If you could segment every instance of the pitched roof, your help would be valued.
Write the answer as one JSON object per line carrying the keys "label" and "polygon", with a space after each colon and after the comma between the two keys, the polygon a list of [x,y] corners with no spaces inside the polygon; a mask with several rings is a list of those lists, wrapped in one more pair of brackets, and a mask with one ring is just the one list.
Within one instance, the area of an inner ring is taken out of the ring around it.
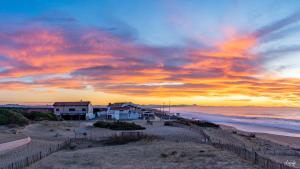
{"label": "pitched roof", "polygon": [[87,106],[91,103],[88,101],[82,101],[80,102],[56,102],[52,105],[55,106]]}
{"label": "pitched roof", "polygon": [[136,108],[139,106],[130,102],[118,102],[120,103],[115,103],[111,104],[111,103],[107,106],[112,108],[113,107],[136,107]]}
{"label": "pitched roof", "polygon": [[131,108],[128,107],[111,107],[110,110],[127,110]]}
{"label": "pitched roof", "polygon": [[110,107],[121,107],[126,104],[129,104],[126,102],[119,102],[121,103],[115,103],[107,105]]}

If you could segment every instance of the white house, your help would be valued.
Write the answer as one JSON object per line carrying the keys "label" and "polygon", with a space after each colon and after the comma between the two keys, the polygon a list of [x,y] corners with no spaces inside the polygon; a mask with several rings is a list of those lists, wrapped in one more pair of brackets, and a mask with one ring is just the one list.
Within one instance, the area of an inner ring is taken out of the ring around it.
{"label": "white house", "polygon": [[135,120],[140,118],[140,114],[138,110],[139,110],[138,106],[134,104],[130,103],[115,103],[113,104],[109,104],[107,108],[107,119],[124,120]]}
{"label": "white house", "polygon": [[94,108],[94,113],[96,113],[98,118],[102,119],[106,119],[107,117],[107,108],[105,107],[106,108],[102,107],[100,108]]}
{"label": "white house", "polygon": [[89,120],[95,118],[95,116],[93,113],[93,108],[92,104],[88,101],[82,101],[78,102],[56,102],[53,104],[54,110],[54,114],[61,117],[66,120]]}
{"label": "white house", "polygon": [[155,115],[154,111],[148,110],[144,110],[144,112],[143,110],[141,114],[142,118],[143,119],[155,119]]}

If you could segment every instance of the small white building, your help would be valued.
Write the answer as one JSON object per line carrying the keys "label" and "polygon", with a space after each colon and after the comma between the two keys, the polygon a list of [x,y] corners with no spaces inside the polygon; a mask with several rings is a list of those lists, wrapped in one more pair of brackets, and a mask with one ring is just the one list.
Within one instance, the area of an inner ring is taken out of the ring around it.
{"label": "small white building", "polygon": [[106,108],[101,107],[103,108],[94,108],[94,113],[98,114],[97,115],[97,118],[104,119],[108,118],[107,117],[107,108],[105,107]]}
{"label": "small white building", "polygon": [[66,120],[89,120],[95,118],[95,116],[93,113],[93,108],[92,104],[88,101],[82,101],[78,102],[56,102],[53,104],[54,110],[54,114],[61,117]]}
{"label": "small white building", "polygon": [[138,110],[139,110],[138,106],[134,104],[130,103],[116,103],[114,104],[109,104],[107,108],[107,119],[122,120],[136,120],[140,118],[140,114]]}

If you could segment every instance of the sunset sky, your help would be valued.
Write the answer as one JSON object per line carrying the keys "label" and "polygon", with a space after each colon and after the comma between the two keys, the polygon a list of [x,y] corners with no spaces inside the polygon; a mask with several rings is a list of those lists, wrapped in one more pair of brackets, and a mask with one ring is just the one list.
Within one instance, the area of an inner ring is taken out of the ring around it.
{"label": "sunset sky", "polygon": [[29,104],[50,104],[55,101],[69,101],[90,100],[94,104],[106,104],[110,102],[125,101],[130,101],[142,104],[160,104],[164,103],[179,104],[194,104],[212,106],[300,106],[300,0],[263,0],[206,0],[66,0],[2,0],[0,7],[0,104],[14,103]]}

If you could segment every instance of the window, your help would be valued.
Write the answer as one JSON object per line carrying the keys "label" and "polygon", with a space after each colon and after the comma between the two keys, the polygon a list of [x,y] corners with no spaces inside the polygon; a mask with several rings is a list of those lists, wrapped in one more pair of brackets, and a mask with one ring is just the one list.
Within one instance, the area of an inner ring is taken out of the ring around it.
{"label": "window", "polygon": [[69,108],[69,111],[75,111],[75,108]]}
{"label": "window", "polygon": [[56,108],[56,111],[59,111],[59,108]]}
{"label": "window", "polygon": [[86,109],[84,108],[82,108],[82,111],[86,111]]}

